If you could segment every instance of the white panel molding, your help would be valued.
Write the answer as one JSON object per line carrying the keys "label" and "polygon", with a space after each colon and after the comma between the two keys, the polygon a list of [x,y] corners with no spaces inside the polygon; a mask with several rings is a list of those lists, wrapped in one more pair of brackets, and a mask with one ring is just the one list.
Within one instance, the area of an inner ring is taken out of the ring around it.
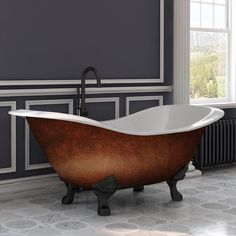
{"label": "white panel molding", "polygon": [[[67,95],[76,95],[77,93],[77,89],[75,88],[63,88],[57,89],[52,88],[50,89],[14,89],[0,90],[0,97],[16,97],[37,96],[49,96],[62,95],[60,96]],[[136,87],[138,86],[134,87],[115,87],[93,88],[86,88],[86,94],[96,95],[97,94],[112,94],[131,93],[140,93],[161,92],[172,92],[172,86],[142,86]]]}
{"label": "white panel molding", "polygon": [[[52,166],[48,163],[36,164],[30,164],[30,130],[27,121],[25,121],[25,170],[32,170],[49,168]],[[55,100],[30,100],[25,101],[25,109],[30,110],[31,106],[34,105],[48,105],[63,104],[67,104],[68,106],[68,108],[69,114],[73,114],[73,99],[57,99]]]}
{"label": "white panel molding", "polygon": [[[139,79],[134,78],[132,79],[102,79],[101,83],[105,85],[112,84],[135,84],[156,83],[163,83],[164,81],[164,0],[160,0],[160,66],[160,74],[159,78]],[[81,84],[81,80],[79,79],[71,79],[69,80],[7,80],[9,81],[5,80],[0,81],[0,87],[3,86],[30,86],[51,85],[74,85]],[[86,83],[91,84],[96,84],[96,81],[91,79],[91,80],[86,81]]]}
{"label": "white panel molding", "polygon": [[164,0],[160,0],[160,77],[157,81],[161,83],[165,82],[164,81],[164,52],[165,44],[164,46],[165,39],[164,34],[165,30],[164,19],[165,13]]}
{"label": "white panel molding", "polygon": [[[11,166],[6,168],[1,168],[0,170],[0,174],[2,174],[16,172],[16,117],[14,116],[9,117],[11,120],[11,155]],[[16,102],[14,101],[3,101],[5,102],[0,102],[0,107],[11,107],[11,110],[16,110]]]}
{"label": "white panel molding", "polygon": [[174,104],[190,104],[190,83],[189,78],[190,74],[189,70],[190,62],[190,0],[174,0],[174,65],[173,82]]}
{"label": "white panel molding", "polygon": [[119,108],[119,104],[120,102],[119,97],[110,97],[106,98],[86,98],[86,104],[91,103],[99,103],[114,102],[115,104],[115,119],[118,119],[120,115]]}
{"label": "white panel molding", "polygon": [[163,105],[163,96],[135,96],[135,97],[133,96],[131,97],[126,97],[126,115],[127,117],[130,113],[130,102],[135,101],[147,101],[154,100],[159,101],[159,104],[160,106]]}

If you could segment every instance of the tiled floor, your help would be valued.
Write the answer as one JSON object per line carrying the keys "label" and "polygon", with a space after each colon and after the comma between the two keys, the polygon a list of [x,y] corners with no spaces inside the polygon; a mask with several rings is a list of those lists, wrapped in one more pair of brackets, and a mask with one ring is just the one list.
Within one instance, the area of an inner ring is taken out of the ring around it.
{"label": "tiled floor", "polygon": [[186,179],[178,184],[180,190],[184,196],[183,202],[172,202],[170,198],[168,186],[164,183],[154,185],[146,187],[143,193],[133,193],[131,189],[118,191],[110,200],[112,215],[108,217],[99,217],[96,213],[97,206],[96,199],[92,192],[88,191],[77,194],[74,204],[65,206],[61,205],[60,201],[62,196],[65,192],[65,188],[59,181],[52,186],[48,185],[35,188],[29,188],[27,191],[21,192],[19,183],[14,191],[0,191],[0,235],[15,236],[25,235],[36,236],[46,235],[44,236],[59,235],[64,236],[77,235],[86,236],[90,235],[95,236],[121,235],[128,236],[151,236],[155,235],[160,236],[173,236],[182,235],[207,236],[214,235],[221,236],[236,235],[236,166],[207,171],[203,176],[199,177]]}

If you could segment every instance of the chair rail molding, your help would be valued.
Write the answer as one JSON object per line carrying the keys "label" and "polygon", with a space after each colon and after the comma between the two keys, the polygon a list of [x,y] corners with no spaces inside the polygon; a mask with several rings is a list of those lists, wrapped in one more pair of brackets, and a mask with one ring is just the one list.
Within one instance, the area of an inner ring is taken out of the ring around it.
{"label": "chair rail molding", "polygon": [[190,90],[189,88],[190,84],[189,80],[190,52],[190,0],[174,0],[174,57],[173,90],[174,104],[190,104]]}
{"label": "chair rail molding", "polygon": [[[31,170],[42,169],[49,168],[52,166],[48,163],[34,164],[30,164],[30,130],[27,121],[25,121],[25,169],[26,171]],[[25,109],[30,110],[30,107],[33,105],[52,105],[59,104],[59,105],[63,104],[67,104],[68,106],[68,112],[69,114],[73,114],[73,99],[56,99],[54,100],[29,100],[25,101]]]}
{"label": "chair rail molding", "polygon": [[[77,93],[77,89],[75,88],[50,88],[46,89],[8,89],[0,90],[0,97],[17,97],[36,96],[40,96],[61,95],[76,95]],[[91,94],[93,95],[98,94],[112,94],[133,93],[141,93],[162,92],[172,92],[172,86],[138,86],[133,87],[112,87],[90,88],[86,88],[86,94]]]}

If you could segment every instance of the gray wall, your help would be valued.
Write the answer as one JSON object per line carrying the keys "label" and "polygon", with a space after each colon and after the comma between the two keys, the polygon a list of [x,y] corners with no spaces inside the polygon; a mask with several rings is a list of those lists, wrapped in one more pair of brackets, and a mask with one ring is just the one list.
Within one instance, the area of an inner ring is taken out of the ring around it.
{"label": "gray wall", "polygon": [[111,0],[49,0],[0,0],[0,28],[1,32],[0,43],[0,79],[21,79],[66,78],[77,78],[81,73],[82,69],[89,65],[93,65],[99,68],[104,78],[156,78],[159,74],[159,33],[159,1],[155,0],[127,0],[123,1]]}
{"label": "gray wall", "polygon": [[[110,0],[101,0],[97,1],[85,0],[0,0],[0,30],[2,34],[0,38],[0,80],[27,80],[68,79],[79,78],[84,68],[89,65],[93,65],[98,68],[103,78],[114,79],[147,79],[160,77],[160,5],[158,0],[128,0],[124,1]],[[7,114],[10,109],[32,109],[54,111],[76,114],[76,96],[72,94],[65,95],[53,93],[44,96],[41,89],[50,89],[45,86],[18,87],[26,90],[25,94],[19,96],[18,92],[12,96],[2,96],[1,92],[5,89],[17,89],[12,86],[0,87],[0,148],[1,152],[0,171],[0,180],[52,173],[45,157],[23,119],[17,118],[16,121]],[[167,91],[159,92],[135,92],[134,86],[143,86],[143,84],[119,84],[120,88],[126,86],[132,90],[128,93],[122,93],[118,90],[108,94],[93,94],[87,95],[87,100],[89,115],[92,119],[102,120],[118,118],[149,107],[172,103],[172,92]],[[144,85],[150,87],[172,85],[173,81],[173,0],[164,0],[165,6],[164,61],[164,81]],[[35,89],[35,93],[30,93],[31,89]],[[15,169],[13,168],[16,160]]]}

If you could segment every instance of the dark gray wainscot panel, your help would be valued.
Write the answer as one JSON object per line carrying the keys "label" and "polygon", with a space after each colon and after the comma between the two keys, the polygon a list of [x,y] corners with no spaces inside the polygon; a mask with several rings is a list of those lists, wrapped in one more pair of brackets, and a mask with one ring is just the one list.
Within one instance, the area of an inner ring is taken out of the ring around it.
{"label": "dark gray wainscot panel", "polygon": [[[28,170],[47,168],[51,167],[48,163],[46,158],[34,137],[28,126],[27,122],[26,121],[25,134],[25,169]],[[58,99],[56,100],[38,100],[26,101],[26,109],[35,110],[56,112],[73,114],[73,100],[71,99]]]}
{"label": "dark gray wainscot panel", "polygon": [[17,104],[13,101],[8,101],[10,102],[0,102],[0,174],[7,173],[15,172],[16,170],[16,131],[15,118],[13,117],[9,117],[8,112],[15,109],[16,105]]}
{"label": "dark gray wainscot panel", "polygon": [[[27,109],[76,114],[77,112],[76,106],[77,102],[74,95],[68,96],[50,96],[44,97],[40,96],[30,97],[19,97],[15,98],[15,101],[9,101],[5,98],[0,99],[0,128],[1,132],[0,139],[0,148],[1,152],[0,167],[0,180],[47,174],[53,173],[53,170],[52,170],[29,128],[25,119],[13,117],[7,114],[10,110],[19,109]],[[170,93],[134,93],[132,94],[110,94],[90,95],[86,98],[86,102],[89,115],[90,118],[98,120],[105,120],[114,119],[154,106],[171,103]]]}
{"label": "dark gray wainscot panel", "polygon": [[157,106],[163,105],[163,96],[157,95],[155,96],[145,96],[127,97],[126,100],[126,115],[132,114],[139,111],[152,107]]}

